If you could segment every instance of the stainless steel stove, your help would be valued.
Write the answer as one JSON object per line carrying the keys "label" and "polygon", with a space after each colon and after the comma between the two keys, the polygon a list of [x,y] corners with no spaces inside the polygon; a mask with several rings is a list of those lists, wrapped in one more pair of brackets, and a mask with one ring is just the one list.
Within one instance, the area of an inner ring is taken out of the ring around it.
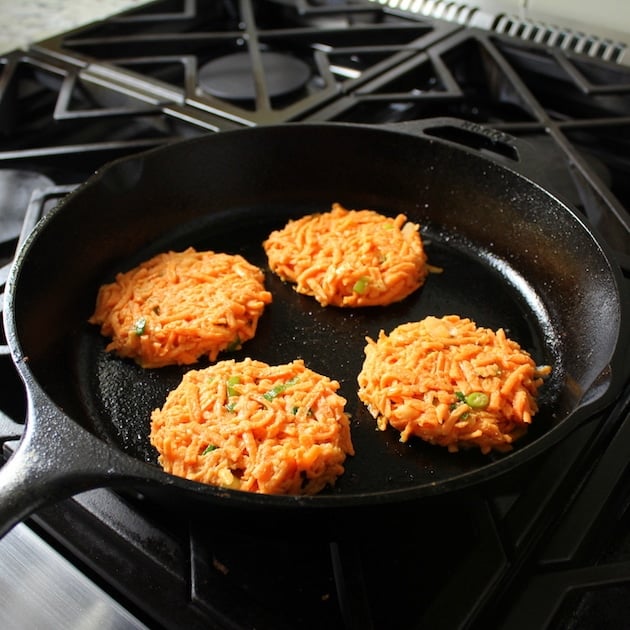
{"label": "stainless steel stove", "polygon": [[[374,124],[450,116],[526,139],[540,158],[526,167],[527,175],[573,205],[609,244],[630,283],[630,69],[623,62],[623,46],[614,54],[589,51],[476,25],[473,20],[439,18],[412,10],[419,3],[378,3],[335,0],[225,0],[214,2],[162,0],[2,56],[0,60],[0,280],[3,285],[19,241],[56,202],[109,160],[181,139],[277,122],[346,121]],[[629,531],[630,382],[618,400],[535,462],[497,487],[479,489],[427,517],[420,504],[400,526],[420,542],[430,536],[431,546],[374,527],[374,538],[348,536],[317,542],[226,534],[213,519],[179,519],[134,494],[97,489],[43,509],[0,541],[0,626],[4,628],[149,628],[286,629],[539,628],[625,627],[630,614],[630,544]],[[0,345],[0,438],[7,458],[20,436],[27,410],[23,390],[5,345]]]}

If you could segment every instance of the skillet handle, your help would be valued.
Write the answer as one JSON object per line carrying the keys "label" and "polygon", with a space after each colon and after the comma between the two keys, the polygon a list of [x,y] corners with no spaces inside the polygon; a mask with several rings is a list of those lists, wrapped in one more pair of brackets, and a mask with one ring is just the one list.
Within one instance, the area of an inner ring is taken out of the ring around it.
{"label": "skillet handle", "polygon": [[383,126],[387,129],[437,139],[480,154],[488,154],[492,158],[514,168],[523,161],[521,153],[528,153],[529,144],[519,138],[497,129],[467,120],[448,117],[439,117],[394,123],[390,123]]}
{"label": "skillet handle", "polygon": [[72,421],[42,395],[36,404],[29,399],[29,417],[22,437],[15,451],[0,469],[0,538],[21,521],[42,507],[70,497],[83,491],[100,487],[121,485],[135,480],[135,485],[151,485],[157,478],[151,479],[151,467],[111,448]]}
{"label": "skillet handle", "polygon": [[420,136],[456,146],[460,149],[490,160],[538,184],[551,191],[555,191],[554,173],[539,156],[540,148],[533,144],[525,137],[517,137],[495,128],[470,121],[448,117],[439,117],[383,125],[384,129]]}

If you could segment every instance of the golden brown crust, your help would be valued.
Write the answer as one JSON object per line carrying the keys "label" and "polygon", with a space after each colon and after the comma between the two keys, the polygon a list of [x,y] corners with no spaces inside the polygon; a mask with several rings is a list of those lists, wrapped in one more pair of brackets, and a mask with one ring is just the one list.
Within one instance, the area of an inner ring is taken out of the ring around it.
{"label": "golden brown crust", "polygon": [[239,362],[225,360],[202,370],[191,370],[183,378],[179,386],[169,394],[163,407],[152,412],[151,441],[160,454],[159,460],[166,472],[204,483],[254,492],[272,494],[313,494],[334,483],[344,470],[343,463],[347,455],[353,454],[348,415],[344,411],[346,400],[337,394],[338,383],[305,367],[301,359],[285,365],[272,366],[249,358]]}
{"label": "golden brown crust", "polygon": [[417,224],[410,223],[402,213],[393,219],[371,210],[348,210],[335,202],[330,212],[308,215],[288,223],[283,229],[272,232],[263,244],[271,270],[284,280],[294,283],[297,292],[313,296],[322,306],[358,307],[390,304],[403,299],[419,288],[423,283],[427,274],[426,257]]}
{"label": "golden brown crust", "polygon": [[240,256],[209,251],[201,252],[189,248],[182,252],[168,252],[157,255],[131,270],[117,275],[114,282],[100,287],[94,313],[89,321],[101,326],[101,333],[112,340],[106,348],[122,357],[134,358],[142,367],[152,368],[173,364],[191,364],[205,356],[213,362],[223,350],[236,348],[254,336],[266,304],[271,302],[271,294],[265,289],[263,272]]}
{"label": "golden brown crust", "polygon": [[469,319],[451,315],[440,318],[432,317],[398,326],[387,336],[382,330],[376,342],[368,338],[363,367],[358,377],[359,397],[377,420],[378,428],[384,431],[388,424],[401,432],[401,442],[413,435],[456,452],[459,448],[478,447],[483,452],[510,450],[514,441],[525,434],[537,409],[536,395],[545,375],[550,373],[550,366],[537,367],[530,355],[500,329],[496,331],[479,327]]}

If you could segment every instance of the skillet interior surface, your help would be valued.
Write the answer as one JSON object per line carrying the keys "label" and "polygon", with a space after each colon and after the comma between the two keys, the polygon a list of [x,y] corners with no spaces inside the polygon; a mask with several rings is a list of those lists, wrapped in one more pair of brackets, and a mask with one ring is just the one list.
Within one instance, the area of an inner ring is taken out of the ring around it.
{"label": "skillet interior surface", "polygon": [[[480,156],[425,138],[354,126],[305,126],[250,129],[191,142],[114,164],[68,198],[46,222],[25,252],[14,299],[17,334],[22,352],[29,357],[29,367],[50,398],[72,418],[115,447],[152,464],[157,458],[148,440],[150,412],[161,404],[186,370],[205,365],[146,370],[104,352],[105,342],[95,327],[87,324],[98,286],[157,252],[189,246],[241,254],[264,269],[273,300],[261,319],[257,335],[238,352],[219,358],[255,358],[271,363],[285,363],[301,356],[309,367],[338,380],[352,418],[352,436],[356,451],[332,493],[346,496],[415,490],[472,477],[558,433],[610,361],[615,349],[620,316],[616,283],[606,259],[587,230],[564,206],[530,182]],[[510,455],[484,456],[475,451],[452,454],[416,440],[401,445],[394,430],[381,432],[356,395],[356,377],[362,365],[365,337],[423,317],[454,313],[472,318],[479,325],[504,329],[541,363],[552,363],[554,372],[543,389],[540,411],[529,434]],[[383,308],[353,309],[323,308],[310,297],[300,295],[268,271],[262,243],[270,231],[305,213],[328,210],[334,200],[350,208],[368,207],[392,215],[401,212],[420,224],[430,264],[444,270],[430,275],[424,287],[400,303]],[[330,158],[334,146],[350,154]]]}

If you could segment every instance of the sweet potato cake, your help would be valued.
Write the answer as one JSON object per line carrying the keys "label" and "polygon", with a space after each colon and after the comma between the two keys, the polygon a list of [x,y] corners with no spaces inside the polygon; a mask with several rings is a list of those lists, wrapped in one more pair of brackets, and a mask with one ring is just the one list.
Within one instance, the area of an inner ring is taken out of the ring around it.
{"label": "sweet potato cake", "polygon": [[356,307],[386,305],[402,300],[421,286],[427,274],[426,257],[417,224],[409,222],[403,213],[392,219],[372,210],[347,210],[336,202],[329,212],[312,214],[288,222],[284,228],[271,233],[263,244],[271,270],[284,280],[295,283],[295,290],[299,293],[313,296],[322,306]]}
{"label": "sweet potato cake", "polygon": [[478,447],[484,453],[510,450],[514,441],[525,434],[537,409],[537,395],[544,378],[552,371],[550,366],[537,367],[531,356],[514,341],[507,338],[503,328],[496,331],[478,326],[469,319],[451,315],[442,318],[432,317],[398,326],[388,335],[381,331],[377,340],[367,339],[364,364],[358,376],[359,396],[377,422],[378,429],[385,430],[389,424],[400,432],[400,441],[405,442],[412,435],[431,443],[447,447],[450,452],[469,447]]}
{"label": "sweet potato cake", "polygon": [[240,490],[270,494],[314,494],[331,484],[343,473],[346,456],[354,454],[348,416],[344,410],[346,400],[336,393],[340,384],[307,368],[302,360],[274,366],[248,358],[240,362],[224,360],[204,369],[192,370],[185,374],[179,386],[170,392],[163,407],[152,412],[150,440],[159,453],[159,462],[166,472],[200,482]]}
{"label": "sweet potato cake", "polygon": [[127,272],[117,274],[114,282],[100,287],[94,312],[88,322],[101,326],[102,335],[112,338],[105,350],[116,352],[119,356],[132,358],[143,367],[154,368],[171,364],[190,365],[206,355],[210,361],[215,361],[221,351],[240,348],[242,343],[254,337],[259,319],[273,296],[265,289],[263,271],[240,256],[209,251],[199,252],[191,247],[181,252],[168,252],[159,254]]}

